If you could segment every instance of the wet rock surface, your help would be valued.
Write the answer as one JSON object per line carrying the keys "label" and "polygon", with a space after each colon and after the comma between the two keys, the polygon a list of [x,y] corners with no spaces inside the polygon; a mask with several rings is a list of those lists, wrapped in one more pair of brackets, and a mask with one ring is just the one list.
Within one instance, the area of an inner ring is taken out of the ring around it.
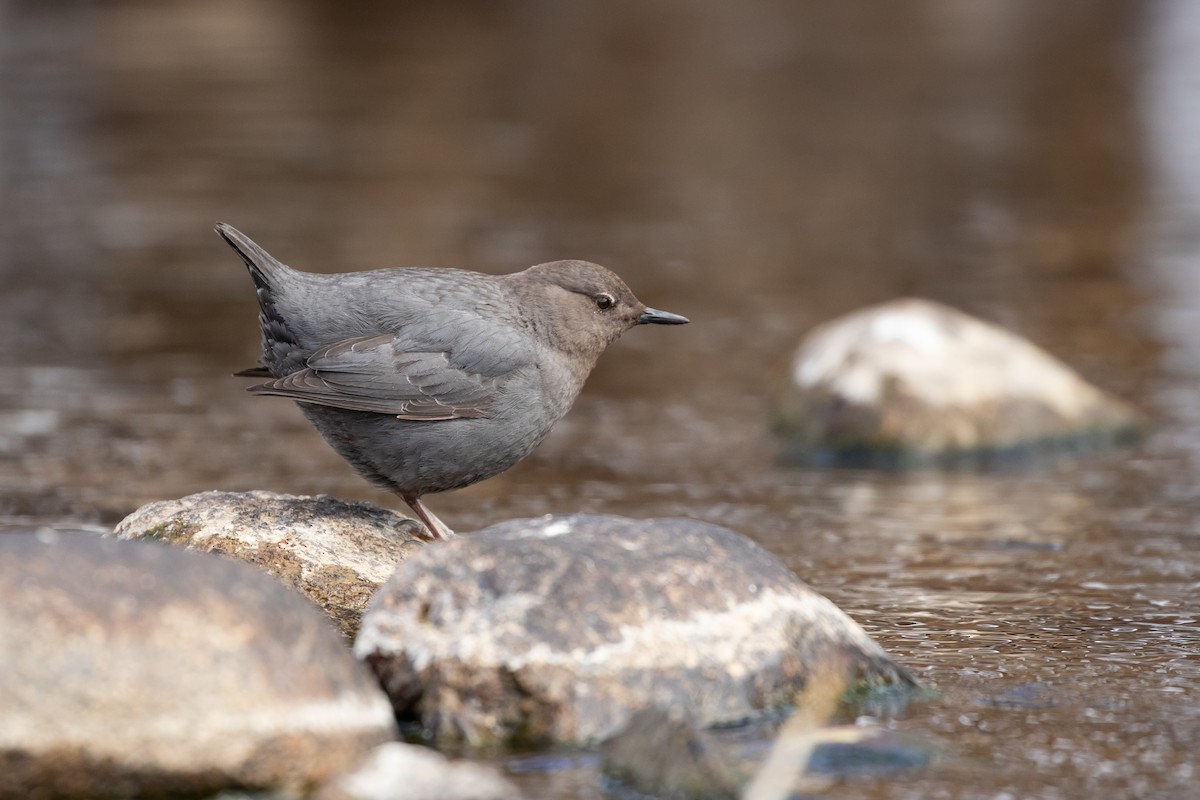
{"label": "wet rock surface", "polygon": [[391,574],[397,564],[422,545],[416,535],[424,531],[418,522],[367,503],[347,502],[324,496],[302,497],[259,491],[244,493],[209,491],[178,499],[149,503],[118,523],[113,534],[122,539],[154,539],[206,552],[215,552],[249,562],[298,589],[324,609],[347,635],[352,636],[373,593]]}
{"label": "wet rock surface", "polygon": [[780,401],[776,427],[788,444],[788,457],[801,461],[863,463],[885,467],[927,463],[968,464],[1006,458],[1021,458],[1054,450],[1096,447],[1136,434],[1144,422],[1132,407],[1092,386],[1061,362],[1021,337],[944,305],[921,299],[903,299],[858,311],[819,326],[804,339],[793,358],[789,385]]}
{"label": "wet rock surface", "polygon": [[244,564],[156,544],[48,532],[0,536],[0,748],[0,799],[45,796],[191,796],[228,788],[301,790],[331,779],[359,763],[372,746],[394,738],[394,724],[388,703],[328,620],[296,594]]}
{"label": "wet rock surface", "polygon": [[316,794],[314,800],[516,800],[521,796],[516,787],[491,767],[464,761],[451,761],[432,749],[401,743],[390,743],[378,747],[358,769],[339,778]]}
{"label": "wet rock surface", "polygon": [[420,552],[401,565],[368,608],[354,650],[376,670],[402,721],[408,719],[442,740],[591,742],[606,738],[625,725],[634,711],[649,705],[687,708],[699,726],[739,721],[791,701],[812,670],[834,662],[856,681],[911,683],[908,673],[892,662],[855,622],[792,575],[773,556],[743,536],[716,526],[684,519],[636,520],[610,516],[573,515],[507,522]]}

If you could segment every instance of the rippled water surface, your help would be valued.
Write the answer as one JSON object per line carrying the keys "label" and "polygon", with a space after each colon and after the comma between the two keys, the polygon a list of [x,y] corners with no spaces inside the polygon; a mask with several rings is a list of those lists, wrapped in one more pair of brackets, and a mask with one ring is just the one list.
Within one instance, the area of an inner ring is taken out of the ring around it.
{"label": "rippled water surface", "polygon": [[[203,1],[190,3],[6,3],[0,18],[0,525],[69,521],[111,525],[143,502],[215,488],[321,493],[399,505],[356,478],[285,401],[247,396],[231,373],[256,359],[255,301],[241,264],[211,231],[217,218],[236,224],[289,264],[318,271],[424,264],[507,271],[559,257],[594,259],[617,270],[648,304],[691,316],[692,326],[633,330],[606,355],[572,412],[528,461],[501,477],[429,502],[454,527],[467,531],[500,519],[575,511],[698,517],[751,535],[854,617],[936,692],[887,723],[932,747],[934,760],[918,772],[835,780],[827,797],[1191,797],[1200,738],[1200,230],[1200,8],[1186,0],[1118,3],[952,0],[891,4],[702,2],[345,4]],[[1133,448],[1001,475],[788,470],[777,465],[766,421],[789,352],[812,325],[863,305],[912,293],[950,303],[1029,337],[1154,418],[1155,432]],[[511,763],[532,797],[596,797],[602,793],[589,760]]]}

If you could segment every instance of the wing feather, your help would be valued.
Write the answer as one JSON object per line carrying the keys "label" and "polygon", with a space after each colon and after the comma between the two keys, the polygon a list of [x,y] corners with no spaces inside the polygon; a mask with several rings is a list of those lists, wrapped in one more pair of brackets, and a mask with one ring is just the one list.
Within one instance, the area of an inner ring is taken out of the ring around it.
{"label": "wing feather", "polygon": [[[442,326],[417,339],[410,331],[346,339],[321,348],[308,357],[305,368],[269,382],[250,387],[249,392],[287,397],[299,401],[339,408],[385,414],[416,421],[438,421],[485,416],[511,373],[533,362],[532,345],[518,332],[472,316],[462,320],[458,336],[447,336],[448,327]],[[480,336],[489,328],[492,336]]]}

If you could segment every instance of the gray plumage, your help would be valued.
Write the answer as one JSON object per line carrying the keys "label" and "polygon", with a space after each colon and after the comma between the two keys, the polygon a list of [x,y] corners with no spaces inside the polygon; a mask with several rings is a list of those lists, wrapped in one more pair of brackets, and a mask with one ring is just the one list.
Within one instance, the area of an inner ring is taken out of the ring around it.
{"label": "gray plumage", "polygon": [[495,276],[461,270],[410,268],[336,274],[306,273],[287,267],[233,227],[219,222],[216,231],[242,256],[256,285],[263,341],[262,366],[240,374],[273,378],[248,391],[292,398],[331,446],[371,483],[398,493],[438,539],[453,533],[420,502],[424,494],[460,488],[501,473],[526,457],[570,408],[601,353],[626,330],[642,323],[683,324],[687,318],[645,307],[616,275],[597,265],[580,261],[561,261],[538,265],[514,274]]}

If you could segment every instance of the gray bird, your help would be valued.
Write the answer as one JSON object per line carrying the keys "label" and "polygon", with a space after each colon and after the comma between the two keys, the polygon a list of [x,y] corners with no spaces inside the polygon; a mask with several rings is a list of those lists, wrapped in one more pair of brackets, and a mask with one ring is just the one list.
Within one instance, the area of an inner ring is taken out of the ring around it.
{"label": "gray bird", "polygon": [[426,525],[432,539],[446,539],[454,533],[421,502],[422,495],[464,487],[505,471],[526,457],[570,408],[601,353],[625,331],[639,324],[685,324],[686,317],[645,307],[618,276],[596,264],[572,260],[541,264],[513,274],[496,276],[453,269],[403,268],[339,274],[314,274],[288,268],[235,228],[219,222],[215,229],[243,258],[255,283],[263,342],[261,366],[238,374],[273,378],[248,389],[254,393],[292,398],[330,445],[372,484],[396,492]]}

